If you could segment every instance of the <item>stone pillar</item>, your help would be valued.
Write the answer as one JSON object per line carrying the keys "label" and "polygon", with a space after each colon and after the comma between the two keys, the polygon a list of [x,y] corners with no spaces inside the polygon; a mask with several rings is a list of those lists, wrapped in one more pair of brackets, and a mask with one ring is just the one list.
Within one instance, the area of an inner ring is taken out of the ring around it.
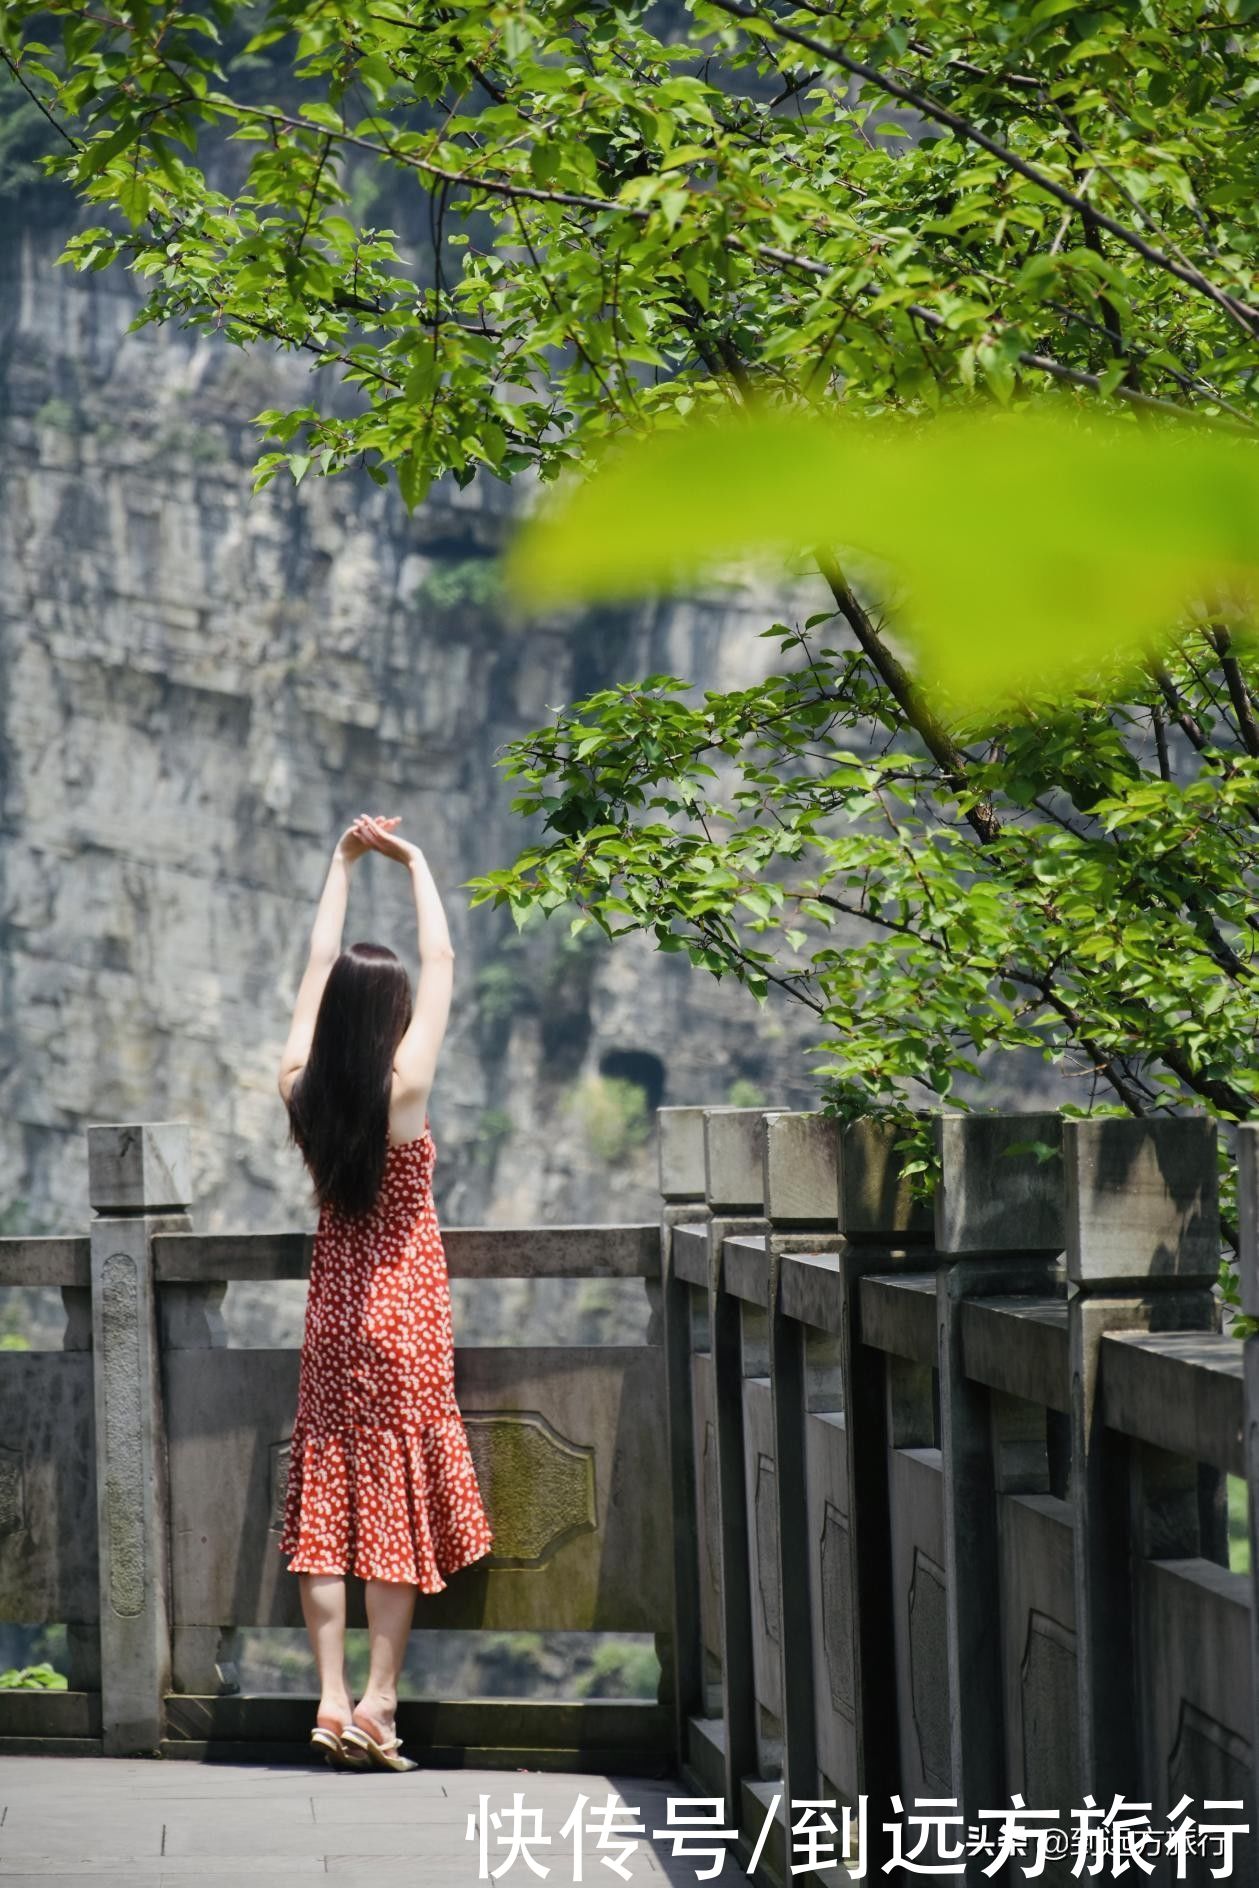
{"label": "stone pillar", "polygon": [[[838,1252],[838,1122],[821,1113],[767,1113],[763,1141],[763,1204],[769,1227],[768,1329],[775,1468],[777,1580],[780,1597],[781,1686],[783,1709],[783,1819],[790,1860],[791,1805],[820,1795],[812,1619],[814,1577],[819,1573],[817,1545],[810,1536],[806,1464],[806,1426],[810,1410],[820,1407],[811,1384],[806,1326],[783,1313],[780,1292],[781,1261],[788,1252]],[[819,1374],[838,1377],[838,1344],[833,1342],[832,1370]],[[838,1384],[830,1384],[830,1408],[839,1404]]]}
{"label": "stone pillar", "polygon": [[1196,1463],[1192,1464],[1194,1496],[1177,1506],[1183,1536],[1169,1537],[1167,1488],[1153,1485],[1162,1468],[1103,1425],[1099,1378],[1102,1341],[1106,1331],[1212,1330],[1219,1327],[1214,1288],[1220,1263],[1215,1121],[1197,1116],[1103,1117],[1064,1122],[1066,1241],[1072,1437],[1071,1496],[1073,1511],[1081,1788],[1103,1803],[1123,1792],[1130,1800],[1141,1795],[1140,1702],[1132,1604],[1133,1558],[1147,1549],[1154,1504],[1161,1510],[1159,1553],[1173,1556],[1199,1553]]}
{"label": "stone pillar", "polygon": [[764,1109],[704,1108],[705,1197],[708,1209],[709,1321],[716,1418],[718,1536],[722,1631],[722,1689],[724,1797],[729,1828],[742,1825],[743,1780],[758,1775],[757,1705],[754,1682],[743,1409],[744,1346],[740,1300],[725,1290],[723,1241],[734,1233],[764,1233],[762,1124]]}
{"label": "stone pillar", "polygon": [[152,1240],[156,1232],[190,1231],[188,1125],[177,1123],[89,1126],[88,1131],[91,1271],[98,1540],[100,1561],[100,1622],[103,1755],[160,1755],[165,1726],[164,1696],[171,1688],[171,1606],[168,1543],[169,1517],[166,1446]]}
{"label": "stone pillar", "polygon": [[[961,1320],[967,1298],[1001,1293],[1052,1296],[1061,1288],[1058,1264],[1065,1240],[1062,1158],[1041,1161],[1034,1153],[1009,1151],[1033,1140],[1061,1149],[1062,1118],[1056,1114],[948,1114],[937,1116],[934,1127],[941,1172],[934,1203],[935,1243],[941,1262],[937,1277],[940,1445],[943,1463],[947,1646],[953,1792],[969,1826],[979,1826],[979,1810],[1007,1801],[1001,1639],[994,1625],[1001,1617],[997,1492],[1042,1492],[1049,1485],[1045,1420],[1036,1426],[1024,1411],[965,1376]],[[984,1856],[968,1861],[966,1880],[981,1885]]]}
{"label": "stone pillar", "polygon": [[703,1110],[698,1105],[657,1109],[659,1180],[661,1199],[661,1303],[672,1511],[673,1567],[672,1643],[666,1647],[656,1636],[661,1668],[658,1702],[671,1708],[678,1762],[688,1760],[688,1719],[705,1715],[703,1655],[700,1615],[700,1577],[697,1534],[699,1509],[694,1452],[690,1307],[692,1286],[674,1271],[672,1228],[679,1223],[707,1220]]}
{"label": "stone pillar", "polygon": [[[1259,1805],[1259,1333],[1244,1340],[1245,1426],[1244,1435],[1248,1491],[1251,1599],[1251,1695],[1254,1709],[1251,1743],[1254,1802]],[[1237,1128],[1239,1255],[1242,1311],[1249,1317],[1259,1320],[1259,1123],[1244,1123]]]}
{"label": "stone pillar", "polygon": [[[853,1651],[855,1723],[860,1791],[871,1798],[865,1876],[876,1881],[890,1851],[883,1824],[890,1811],[889,1797],[901,1789],[888,1460],[893,1414],[903,1401],[892,1378],[909,1376],[908,1396],[925,1386],[925,1417],[930,1425],[930,1373],[866,1347],[862,1338],[861,1283],[867,1274],[923,1271],[934,1264],[931,1202],[915,1198],[895,1144],[903,1131],[881,1121],[863,1120],[844,1127],[840,1139],[840,1361],[849,1488],[849,1587],[855,1624]],[[910,1436],[896,1435],[897,1444],[909,1444]]]}
{"label": "stone pillar", "polygon": [[[66,1621],[66,1646],[64,1658],[68,1690],[98,1692],[101,1687],[100,1631],[98,1619],[94,1618],[86,1621]],[[61,1345],[64,1351],[90,1352],[92,1347],[92,1304],[90,1284],[61,1286],[61,1296],[67,1316]]]}

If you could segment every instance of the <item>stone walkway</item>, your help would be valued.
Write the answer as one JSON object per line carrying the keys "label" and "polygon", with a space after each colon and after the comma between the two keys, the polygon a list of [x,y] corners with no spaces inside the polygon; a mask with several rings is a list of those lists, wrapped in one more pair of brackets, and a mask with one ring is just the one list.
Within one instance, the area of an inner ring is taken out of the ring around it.
{"label": "stone walkway", "polygon": [[[339,1772],[323,1766],[16,1756],[0,1759],[0,1885],[108,1884],[110,1888],[239,1888],[242,1882],[274,1888],[469,1888],[477,1882],[614,1884],[625,1881],[651,1888],[711,1881],[747,1884],[751,1878],[729,1853],[719,1874],[709,1874],[711,1856],[675,1859],[672,1837],[650,1834],[665,1825],[671,1796],[676,1820],[692,1791],[679,1781],[536,1771],[433,1769],[402,1774]],[[609,1797],[629,1808],[607,1821],[625,1834],[600,1848],[592,1817]],[[584,1792],[580,1870],[572,1832],[561,1834]],[[622,1873],[610,1865],[623,1843],[632,1843]]]}

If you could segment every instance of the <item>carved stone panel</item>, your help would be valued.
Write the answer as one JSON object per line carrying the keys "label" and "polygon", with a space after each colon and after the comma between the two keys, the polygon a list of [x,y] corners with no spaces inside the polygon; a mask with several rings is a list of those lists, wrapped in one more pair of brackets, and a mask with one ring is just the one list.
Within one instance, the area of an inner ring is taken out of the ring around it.
{"label": "carved stone panel", "polygon": [[832,1707],[851,1723],[854,1719],[854,1668],[850,1540],[847,1518],[828,1500],[825,1505],[820,1551],[822,1599],[823,1650]]}
{"label": "carved stone panel", "polygon": [[141,1394],[140,1337],[140,1289],[135,1258],[125,1251],[107,1256],[101,1269],[106,1477],[104,1489],[104,1507],[108,1538],[109,1602],[117,1616],[134,1619],[143,1611],[149,1575],[144,1516],[144,1448]]}
{"label": "carved stone panel", "polygon": [[474,1469],[496,1539],[486,1565],[522,1567],[541,1565],[577,1534],[594,1531],[598,1525],[595,1477],[595,1451],[562,1435],[537,1411],[499,1412],[464,1417]]}
{"label": "carved stone panel", "polygon": [[718,1533],[719,1523],[716,1440],[714,1417],[712,1360],[709,1353],[691,1353],[692,1419],[691,1433],[693,1453],[696,1509],[695,1520],[700,1635],[711,1675],[719,1671],[724,1654],[721,1619],[721,1571]]}
{"label": "carved stone panel", "polygon": [[908,1603],[911,1689],[914,1722],[923,1773],[932,1786],[944,1793],[950,1786],[949,1695],[946,1628],[946,1588],[944,1571],[920,1549],[915,1549]]}
{"label": "carved stone panel", "polygon": [[702,1467],[702,1478],[705,1518],[705,1527],[708,1549],[704,1556],[710,1600],[715,1615],[720,1606],[719,1556],[715,1550],[716,1534],[719,1522],[719,1506],[715,1425],[710,1420],[705,1425]]}
{"label": "carved stone panel", "polygon": [[1026,1642],[1020,1670],[1022,1704],[1023,1773],[1026,1801],[1033,1807],[1059,1809],[1064,1815],[1077,1799],[1075,1725],[1077,1703],[1076,1634],[1037,1609],[1029,1611]]}
{"label": "carved stone panel", "polygon": [[[659,1417],[663,1373],[660,1352],[644,1346],[514,1347],[503,1345],[460,1353],[459,1410],[473,1470],[492,1530],[491,1550],[432,1599],[429,1611],[461,1629],[662,1631],[667,1625],[671,1588],[673,1515],[659,1492],[667,1482],[667,1435]],[[165,1359],[171,1487],[170,1531],[175,1619],[180,1625],[300,1625],[300,1591],[278,1549],[285,1507],[302,1472],[294,1415],[299,1406],[300,1358],[297,1352],[205,1347],[171,1352]],[[352,1624],[359,1625],[362,1592],[349,1589]],[[529,1572],[529,1579],[494,1577],[506,1571]]]}
{"label": "carved stone panel", "polygon": [[781,1596],[778,1577],[778,1528],[775,1466],[771,1457],[759,1451],[756,1462],[754,1509],[756,1535],[758,1583],[762,1618],[766,1635],[776,1644],[781,1642]]}
{"label": "carved stone panel", "polygon": [[[1250,1743],[1189,1702],[1182,1699],[1176,1740],[1168,1761],[1168,1804],[1172,1809],[1186,1796],[1193,1799],[1184,1814],[1198,1822],[1250,1823],[1250,1835],[1234,1838],[1231,1880],[1239,1883],[1259,1880],[1259,1843],[1256,1839]],[[1211,1872],[1222,1867],[1221,1853],[1188,1853],[1183,1880],[1193,1888],[1205,1888],[1221,1878]],[[1207,1802],[1242,1802],[1243,1810],[1207,1811],[1202,1806]]]}
{"label": "carved stone panel", "polygon": [[[569,1442],[537,1411],[463,1415],[476,1478],[494,1531],[494,1546],[480,1564],[517,1567],[540,1566],[574,1535],[597,1528],[593,1448]],[[282,1525],[291,1458],[291,1437],[271,1447],[270,1529],[277,1532]]]}

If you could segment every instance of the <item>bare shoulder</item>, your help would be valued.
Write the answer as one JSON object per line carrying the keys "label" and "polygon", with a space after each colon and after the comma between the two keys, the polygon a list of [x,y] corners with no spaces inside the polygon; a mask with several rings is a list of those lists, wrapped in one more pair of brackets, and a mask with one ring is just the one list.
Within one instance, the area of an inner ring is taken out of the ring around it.
{"label": "bare shoulder", "polygon": [[420,1089],[404,1081],[395,1070],[393,1077],[390,1106],[389,1139],[395,1143],[418,1139],[424,1131],[429,1095],[428,1089]]}

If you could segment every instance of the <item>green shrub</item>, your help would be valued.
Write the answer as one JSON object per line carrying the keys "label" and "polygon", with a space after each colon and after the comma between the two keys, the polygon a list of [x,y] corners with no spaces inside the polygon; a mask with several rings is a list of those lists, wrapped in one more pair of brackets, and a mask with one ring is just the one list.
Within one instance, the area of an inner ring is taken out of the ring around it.
{"label": "green shrub", "polygon": [[554,1692],[554,1662],[549,1654],[544,1634],[534,1631],[512,1632],[486,1633],[478,1636],[483,1642],[478,1648],[478,1661],[481,1685],[492,1695],[535,1697]]}
{"label": "green shrub", "polygon": [[36,424],[52,428],[67,435],[78,435],[88,430],[80,411],[63,398],[54,395],[42,404],[35,416]]}
{"label": "green shrub", "polygon": [[659,1681],[659,1661],[653,1647],[626,1642],[610,1642],[600,1646],[593,1657],[589,1670],[578,1678],[575,1689],[578,1696],[604,1698],[655,1699]]}
{"label": "green shrub", "polygon": [[497,1158],[500,1147],[509,1139],[514,1131],[514,1125],[510,1116],[505,1110],[491,1106],[481,1112],[477,1124],[477,1144],[474,1158],[482,1167],[492,1167]]}
{"label": "green shrub", "polygon": [[527,1001],[528,991],[517,966],[499,961],[484,964],[476,974],[474,981],[478,1019],[488,1026],[499,1025],[516,1013]]}
{"label": "green shrub", "polygon": [[651,1127],[644,1090],[638,1083],[619,1077],[596,1075],[579,1084],[569,1097],[568,1108],[580,1116],[591,1152],[610,1165],[621,1160],[648,1139]]}
{"label": "green shrub", "polygon": [[461,608],[482,610],[494,607],[501,599],[501,581],[496,561],[485,556],[438,562],[413,593],[413,605],[418,608],[428,607],[439,612],[451,612]]}
{"label": "green shrub", "polygon": [[69,1687],[66,1675],[55,1670],[50,1663],[46,1662],[33,1666],[8,1670],[0,1674],[0,1689],[33,1689],[64,1690]]}

